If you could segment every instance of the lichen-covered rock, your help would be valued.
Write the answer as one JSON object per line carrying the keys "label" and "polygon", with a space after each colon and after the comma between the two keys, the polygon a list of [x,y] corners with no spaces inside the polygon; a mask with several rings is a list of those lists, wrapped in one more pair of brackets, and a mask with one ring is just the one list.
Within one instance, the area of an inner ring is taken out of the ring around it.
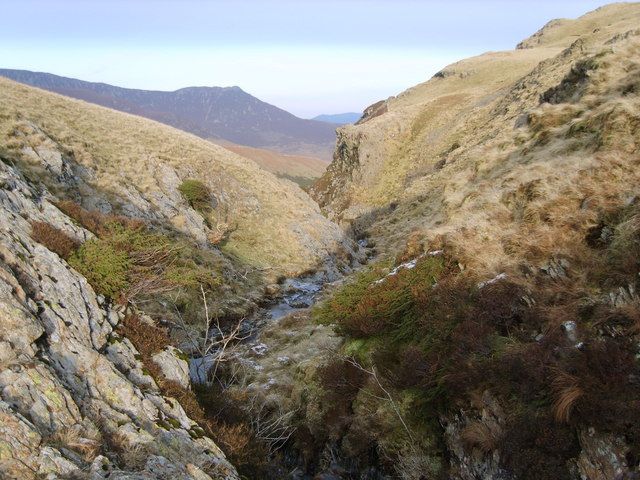
{"label": "lichen-covered rock", "polygon": [[188,357],[187,359],[177,348],[170,346],[164,350],[156,354],[152,357],[154,362],[160,367],[163,374],[169,380],[175,381],[183,387],[188,389],[190,382]]}
{"label": "lichen-covered rock", "polygon": [[495,445],[500,437],[505,418],[505,414],[499,404],[488,392],[484,392],[480,401],[479,409],[475,409],[468,411],[462,410],[458,413],[442,420],[444,428],[444,438],[451,456],[451,478],[463,480],[474,480],[480,478],[487,480],[508,480],[513,478],[500,464],[500,454]]}
{"label": "lichen-covered rock", "polygon": [[[89,238],[90,234],[77,227],[53,205],[47,192],[33,187],[12,167],[0,162],[0,326],[0,477],[8,479],[60,478],[84,471],[91,471],[91,478],[105,478],[105,472],[113,471],[109,478],[236,479],[237,474],[218,447],[208,438],[193,439],[187,431],[193,424],[176,400],[162,398],[152,379],[144,374],[132,344],[112,332],[116,317],[109,318],[110,310],[96,295],[85,279],[56,254],[31,239],[31,222],[45,220],[77,238]],[[135,452],[146,461],[134,461]]]}
{"label": "lichen-covered rock", "polygon": [[630,471],[626,459],[629,449],[624,440],[613,435],[602,435],[591,428],[579,433],[579,438],[582,450],[577,461],[577,464],[581,478],[591,480],[614,480],[626,478]]}

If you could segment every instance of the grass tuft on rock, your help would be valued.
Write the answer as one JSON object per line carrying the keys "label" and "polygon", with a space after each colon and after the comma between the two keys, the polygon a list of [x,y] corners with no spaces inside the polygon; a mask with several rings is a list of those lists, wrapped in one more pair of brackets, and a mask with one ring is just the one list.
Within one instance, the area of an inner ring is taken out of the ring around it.
{"label": "grass tuft on rock", "polygon": [[178,188],[183,197],[189,204],[192,208],[201,213],[206,212],[211,209],[213,198],[210,189],[202,182],[196,179],[185,179]]}

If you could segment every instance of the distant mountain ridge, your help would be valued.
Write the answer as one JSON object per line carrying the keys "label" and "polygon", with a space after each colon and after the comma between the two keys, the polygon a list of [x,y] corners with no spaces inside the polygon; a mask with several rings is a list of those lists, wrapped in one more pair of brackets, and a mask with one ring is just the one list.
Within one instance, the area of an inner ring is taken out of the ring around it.
{"label": "distant mountain ridge", "polygon": [[327,160],[331,159],[335,141],[335,126],[324,122],[299,118],[286,111],[262,101],[237,87],[189,87],[170,92],[133,89],[118,87],[103,83],[94,83],[47,73],[7,69],[0,69],[0,75],[22,83],[117,110],[149,118],[194,134],[206,139],[217,139],[254,147],[272,149],[283,153],[313,156]]}
{"label": "distant mountain ridge", "polygon": [[333,114],[322,114],[312,118],[312,120],[335,124],[340,125],[352,124],[358,121],[362,117],[362,113],[352,112],[345,112],[347,113]]}

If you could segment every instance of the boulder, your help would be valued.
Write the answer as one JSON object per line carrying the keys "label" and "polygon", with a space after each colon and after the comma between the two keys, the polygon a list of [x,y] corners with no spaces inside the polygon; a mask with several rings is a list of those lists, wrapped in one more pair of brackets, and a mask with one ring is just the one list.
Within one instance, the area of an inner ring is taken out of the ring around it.
{"label": "boulder", "polygon": [[169,345],[165,350],[156,354],[152,357],[153,361],[159,366],[162,372],[167,379],[178,383],[184,388],[188,388],[190,383],[189,367],[188,358],[186,355],[176,348]]}

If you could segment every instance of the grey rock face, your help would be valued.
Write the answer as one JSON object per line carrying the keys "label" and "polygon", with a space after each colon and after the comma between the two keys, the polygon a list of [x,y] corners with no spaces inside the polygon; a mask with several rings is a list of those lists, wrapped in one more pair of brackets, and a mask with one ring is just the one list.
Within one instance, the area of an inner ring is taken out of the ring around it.
{"label": "grey rock face", "polygon": [[163,351],[154,355],[152,360],[159,365],[165,377],[169,380],[175,381],[183,387],[188,388],[190,383],[189,368],[189,363],[185,358],[181,358],[182,356],[179,350],[170,346]]}
{"label": "grey rock face", "polygon": [[626,461],[626,455],[628,454],[629,448],[623,439],[610,434],[601,434],[590,428],[580,433],[579,438],[582,449],[577,462],[580,478],[592,480],[614,480],[622,478],[628,478],[630,471]]}
{"label": "grey rock face", "polygon": [[[90,478],[105,478],[106,472],[112,472],[110,478],[237,479],[237,474],[214,442],[205,437],[193,439],[188,431],[194,424],[175,400],[163,399],[151,378],[144,374],[136,352],[130,342],[113,334],[113,326],[118,320],[97,297],[85,279],[56,254],[32,240],[30,221],[45,221],[78,238],[88,238],[90,233],[79,229],[51,203],[47,192],[32,187],[11,167],[0,163],[0,322],[0,478],[15,479],[58,478],[90,471]],[[186,375],[182,361],[175,359],[175,372]]]}
{"label": "grey rock face", "polygon": [[[479,478],[490,480],[509,480],[514,478],[500,466],[500,454],[492,444],[501,436],[505,415],[497,401],[486,391],[482,397],[482,409],[477,413],[462,411],[455,415],[442,421],[445,428],[445,438],[448,449],[451,454],[451,462],[452,478],[463,480],[471,480]],[[469,436],[466,432],[477,432],[482,434],[477,437],[482,437],[486,440],[484,445],[469,445],[469,441],[464,439]]]}

